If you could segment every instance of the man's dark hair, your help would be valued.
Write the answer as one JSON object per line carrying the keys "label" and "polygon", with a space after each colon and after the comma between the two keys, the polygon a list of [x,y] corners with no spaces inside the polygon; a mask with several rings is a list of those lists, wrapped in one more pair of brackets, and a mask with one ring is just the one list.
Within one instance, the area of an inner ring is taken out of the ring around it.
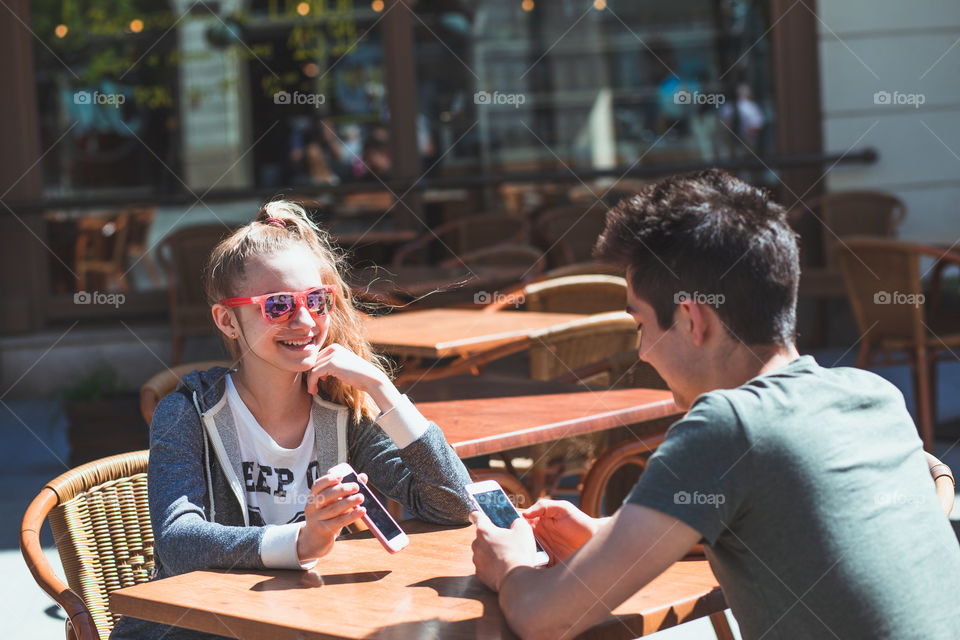
{"label": "man's dark hair", "polygon": [[794,343],[799,262],[798,235],[788,226],[784,208],[771,200],[764,190],[756,188],[721,170],[714,169],[670,177],[644,188],[637,195],[623,200],[607,213],[606,225],[594,251],[599,258],[626,266],[634,293],[653,307],[659,325],[665,329],[671,327],[677,303],[685,293],[711,303],[730,334],[747,345],[777,344],[784,346]]}

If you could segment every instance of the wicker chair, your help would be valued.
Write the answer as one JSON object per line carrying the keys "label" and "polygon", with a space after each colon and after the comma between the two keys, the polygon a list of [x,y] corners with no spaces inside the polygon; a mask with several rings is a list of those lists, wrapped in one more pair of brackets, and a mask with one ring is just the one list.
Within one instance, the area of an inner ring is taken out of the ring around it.
{"label": "wicker chair", "polygon": [[[20,543],[22,554],[35,580],[66,612],[66,639],[71,640],[106,640],[118,617],[109,610],[109,594],[114,590],[148,581],[153,569],[153,535],[147,503],[147,450],[112,456],[82,465],[65,473],[48,483],[27,509],[21,526]],[[41,548],[39,533],[45,519],[49,519],[67,580],[67,585],[54,573]]]}
{"label": "wicker chair", "polygon": [[223,237],[230,233],[231,229],[221,224],[191,226],[175,230],[161,241],[157,255],[168,279],[172,337],[173,364],[177,365],[182,361],[184,341],[187,337],[214,335],[214,327],[200,277],[206,261],[212,250]]}
{"label": "wicker chair", "polygon": [[523,286],[484,308],[484,312],[495,312],[521,303],[527,311],[565,313],[584,313],[591,314],[622,310],[625,306],[627,285],[623,277],[609,275],[573,275],[545,280],[540,280]]}
{"label": "wicker chair", "polygon": [[635,322],[623,311],[597,314],[531,334],[530,361],[530,378],[541,380],[554,380],[588,364],[605,359],[616,353],[636,348],[638,335]]}
{"label": "wicker chair", "polygon": [[[498,212],[467,216],[446,222],[425,233],[416,240],[399,248],[394,255],[392,266],[399,266],[416,261],[432,263],[431,257],[441,261],[449,261],[451,253],[455,256],[502,243],[518,242],[523,243],[527,241],[529,233],[527,225],[523,219],[511,214]],[[435,252],[437,256],[430,256],[431,252]]]}
{"label": "wicker chair", "polygon": [[[843,298],[845,293],[836,259],[837,246],[842,243],[844,238],[855,236],[867,236],[881,238],[893,238],[906,216],[906,207],[900,199],[885,193],[869,191],[847,191],[827,194],[809,201],[806,206],[791,211],[790,216],[793,224],[801,228],[814,227],[819,228],[822,266],[803,266],[799,286],[799,297],[816,298],[816,342],[821,345],[825,342],[827,330],[827,301],[831,298]],[[814,214],[820,219],[813,221],[809,220]]]}
{"label": "wicker chair", "polygon": [[624,267],[608,263],[591,260],[588,261],[578,262],[557,267],[548,270],[542,276],[543,279],[548,279],[578,275],[602,275],[623,276],[625,271]]}
{"label": "wicker chair", "polygon": [[911,366],[917,411],[917,423],[927,451],[932,451],[936,413],[936,364],[939,358],[951,354],[951,349],[960,348],[960,322],[939,312],[937,303],[925,304],[919,264],[921,256],[936,259],[931,287],[934,292],[939,291],[939,273],[946,264],[960,265],[960,255],[926,246],[868,238],[848,238],[837,249],[838,262],[861,337],[857,367],[893,363],[897,354]]}
{"label": "wicker chair", "polygon": [[605,227],[607,206],[601,202],[593,202],[560,206],[543,211],[536,219],[535,226],[539,235],[538,241],[547,253],[548,259],[553,267],[591,260],[593,249],[598,237]]}
{"label": "wicker chair", "polygon": [[232,368],[232,362],[214,360],[189,363],[176,366],[157,373],[144,383],[140,390],[140,407],[142,415],[148,426],[152,424],[152,416],[161,399],[175,390],[182,377],[194,370],[202,371],[217,366]]}
{"label": "wicker chair", "polygon": [[503,243],[470,251],[441,262],[441,267],[455,267],[465,265],[470,269],[497,268],[506,268],[515,267],[528,269],[524,279],[530,279],[540,274],[545,270],[546,264],[543,253],[538,249],[530,245],[513,243]]}

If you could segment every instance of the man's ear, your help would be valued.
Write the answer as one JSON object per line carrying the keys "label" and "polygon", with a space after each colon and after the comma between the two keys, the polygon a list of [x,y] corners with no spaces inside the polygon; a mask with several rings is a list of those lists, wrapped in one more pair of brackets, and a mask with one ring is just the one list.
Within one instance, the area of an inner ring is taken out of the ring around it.
{"label": "man's ear", "polygon": [[235,338],[239,332],[238,322],[232,309],[220,304],[214,304],[211,309],[212,316],[215,324],[220,331],[226,336],[231,339]]}
{"label": "man's ear", "polygon": [[687,332],[690,336],[695,346],[699,347],[703,345],[709,332],[709,329],[714,320],[706,310],[702,304],[691,302],[683,302],[680,306],[684,307],[685,322],[687,326]]}

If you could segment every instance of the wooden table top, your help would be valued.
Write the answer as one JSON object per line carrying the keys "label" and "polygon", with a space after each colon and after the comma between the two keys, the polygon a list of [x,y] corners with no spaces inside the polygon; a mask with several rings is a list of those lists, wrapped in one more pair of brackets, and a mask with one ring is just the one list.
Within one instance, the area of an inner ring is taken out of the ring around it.
{"label": "wooden table top", "polygon": [[528,336],[532,332],[587,317],[582,314],[573,314],[526,312],[519,313],[511,312],[485,313],[479,310],[465,309],[431,309],[419,311],[412,311],[377,317],[368,317],[365,322],[369,340],[378,350],[395,355],[409,357],[441,358],[478,352]]}
{"label": "wooden table top", "polygon": [[[628,425],[681,413],[669,391],[648,389],[618,389],[598,391],[585,391],[504,397],[480,398],[417,403],[417,407],[425,417],[437,423],[443,431],[448,441],[461,458],[479,456]],[[408,393],[416,401],[416,388]]]}
{"label": "wooden table top", "polygon": [[[473,527],[441,527],[410,521],[403,523],[411,544],[398,554],[389,555],[367,531],[337,542],[331,554],[321,559],[317,569],[323,576],[323,586],[317,586],[313,572],[237,570],[197,571],[118,590],[110,595],[111,611],[192,629],[251,640],[338,639],[379,638],[383,640],[433,638],[451,640],[515,638],[500,612],[496,595],[475,578],[470,545],[475,535]],[[596,638],[634,638],[723,610],[727,605],[706,560],[679,561],[581,637]]]}

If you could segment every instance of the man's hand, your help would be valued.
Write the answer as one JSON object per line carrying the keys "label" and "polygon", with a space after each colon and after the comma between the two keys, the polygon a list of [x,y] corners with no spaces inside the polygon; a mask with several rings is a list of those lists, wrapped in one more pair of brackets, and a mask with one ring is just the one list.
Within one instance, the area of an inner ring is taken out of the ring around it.
{"label": "man's hand", "polygon": [[477,535],[472,545],[473,560],[478,578],[492,590],[498,591],[505,576],[513,569],[519,566],[534,566],[536,547],[533,531],[523,518],[517,518],[509,529],[498,527],[481,511],[472,511],[469,518],[477,527]]}
{"label": "man's hand", "polygon": [[552,564],[565,561],[591,538],[599,528],[603,520],[590,517],[567,501],[559,500],[541,499],[521,514],[531,526],[535,536],[550,556]]}

